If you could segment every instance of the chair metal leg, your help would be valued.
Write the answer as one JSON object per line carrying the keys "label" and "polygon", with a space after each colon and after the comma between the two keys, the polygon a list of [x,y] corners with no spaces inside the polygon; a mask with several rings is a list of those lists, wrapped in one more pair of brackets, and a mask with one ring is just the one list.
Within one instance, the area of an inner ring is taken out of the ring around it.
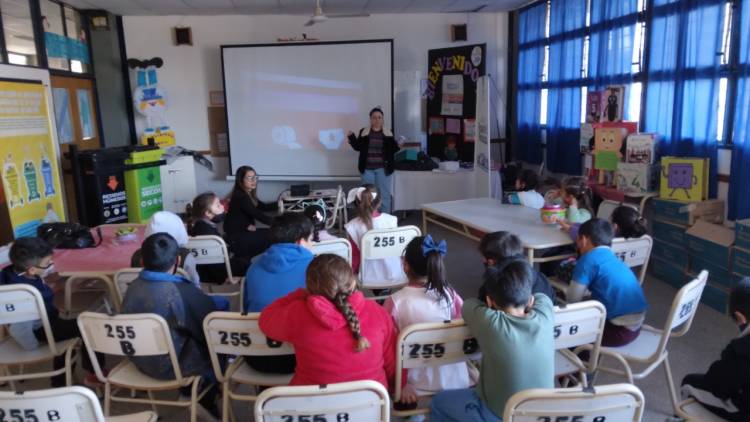
{"label": "chair metal leg", "polygon": [[106,382],[105,385],[104,409],[104,416],[107,417],[110,415],[111,399],[111,384],[108,382]]}
{"label": "chair metal leg", "polygon": [[667,379],[668,386],[671,400],[672,400],[673,412],[677,413],[678,406],[679,400],[678,402],[677,394],[675,388],[672,374],[668,356],[666,356],[663,362]]}
{"label": "chair metal leg", "polygon": [[193,383],[191,390],[190,418],[190,422],[197,422],[197,394],[201,378],[197,376]]}
{"label": "chair metal leg", "polygon": [[230,384],[228,380],[225,380],[222,387],[222,422],[228,422],[230,419],[230,405],[229,392]]}
{"label": "chair metal leg", "polygon": [[151,390],[147,390],[147,394],[149,398],[151,407],[154,412],[158,414],[156,404],[154,403],[155,399]]}

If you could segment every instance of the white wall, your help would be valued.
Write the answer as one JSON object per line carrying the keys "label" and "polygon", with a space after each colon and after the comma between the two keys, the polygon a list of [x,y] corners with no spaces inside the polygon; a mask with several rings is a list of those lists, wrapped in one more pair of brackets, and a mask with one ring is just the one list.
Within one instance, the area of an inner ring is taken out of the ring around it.
{"label": "white wall", "polygon": [[[421,111],[418,98],[414,98],[415,92],[407,93],[406,87],[399,86],[399,81],[418,83],[420,78],[426,78],[428,49],[462,45],[449,40],[449,24],[468,23],[469,43],[487,43],[487,72],[492,75],[500,95],[506,96],[508,13],[484,14],[420,14],[374,15],[368,18],[352,18],[336,19],[311,27],[304,27],[307,18],[303,16],[128,16],[123,18],[127,58],[144,58],[161,57],[165,64],[159,71],[159,82],[167,93],[169,105],[166,114],[167,121],[175,131],[178,144],[189,149],[209,150],[207,111],[209,91],[222,89],[220,46],[228,44],[274,43],[278,37],[300,36],[304,32],[309,37],[325,41],[394,38],[394,77],[396,93],[395,131],[410,138],[416,138],[421,127]],[[213,173],[213,181],[201,179],[200,175],[212,176],[199,171],[198,190],[230,188],[222,179],[226,176],[225,159],[215,159],[217,165],[224,173]],[[171,29],[176,26],[188,26],[192,28],[193,46],[174,46]],[[492,104],[500,106],[495,108],[501,135],[505,130],[505,98],[498,99],[493,87]],[[269,197],[287,183],[274,187],[265,184],[260,196]],[[137,119],[136,126],[140,134],[143,123],[142,119]],[[252,157],[247,157],[245,161],[252,166]]]}

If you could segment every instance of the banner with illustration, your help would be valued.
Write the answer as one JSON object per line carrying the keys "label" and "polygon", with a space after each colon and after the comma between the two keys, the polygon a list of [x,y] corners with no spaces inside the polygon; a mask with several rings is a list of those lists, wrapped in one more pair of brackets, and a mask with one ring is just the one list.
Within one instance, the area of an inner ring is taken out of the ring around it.
{"label": "banner with illustration", "polygon": [[486,44],[479,44],[457,47],[429,50],[428,55],[428,71],[425,91],[423,95],[427,101],[426,110],[428,125],[428,155],[448,159],[456,155],[454,151],[448,154],[446,150],[457,149],[459,161],[474,161],[474,121],[476,114],[477,82],[485,73]]}
{"label": "banner with illustration", "polygon": [[0,80],[0,158],[2,162],[2,180],[6,201],[15,238],[36,235],[36,227],[43,222],[61,221],[64,217],[64,211],[58,165],[55,156],[55,147],[50,129],[45,88],[41,83]]}

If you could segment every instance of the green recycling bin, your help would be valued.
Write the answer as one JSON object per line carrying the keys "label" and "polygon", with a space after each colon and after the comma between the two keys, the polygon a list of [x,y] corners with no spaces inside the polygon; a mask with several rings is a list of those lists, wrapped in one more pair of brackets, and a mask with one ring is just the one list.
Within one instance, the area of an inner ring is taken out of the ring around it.
{"label": "green recycling bin", "polygon": [[153,149],[133,151],[125,162],[127,170],[125,174],[125,183],[127,195],[128,214],[130,223],[144,223],[155,213],[163,210],[163,204],[160,171],[160,166],[166,163],[162,158],[163,150],[157,147]]}

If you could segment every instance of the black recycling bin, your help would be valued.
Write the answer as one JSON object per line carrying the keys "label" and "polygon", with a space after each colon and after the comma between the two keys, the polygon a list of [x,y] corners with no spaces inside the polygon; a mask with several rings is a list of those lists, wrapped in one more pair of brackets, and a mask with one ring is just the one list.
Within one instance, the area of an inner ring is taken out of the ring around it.
{"label": "black recycling bin", "polygon": [[70,156],[76,190],[76,199],[79,220],[82,224],[92,227],[104,224],[128,223],[127,200],[125,188],[124,172],[127,168],[124,162],[128,158],[133,147],[119,147],[80,151],[71,145]]}

